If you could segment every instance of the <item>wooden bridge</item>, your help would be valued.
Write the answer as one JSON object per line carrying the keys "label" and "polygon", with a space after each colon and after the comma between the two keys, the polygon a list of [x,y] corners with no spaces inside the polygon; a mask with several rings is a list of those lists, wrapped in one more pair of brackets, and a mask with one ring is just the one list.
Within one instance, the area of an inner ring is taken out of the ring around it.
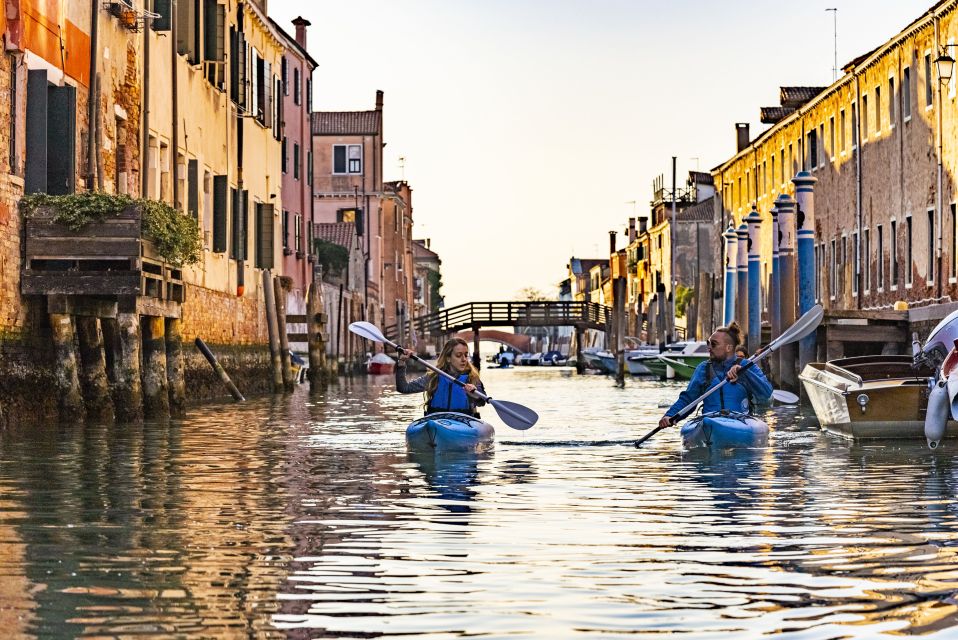
{"label": "wooden bridge", "polygon": [[[587,329],[606,331],[611,321],[611,308],[597,303],[577,301],[514,301],[510,302],[470,302],[445,309],[410,321],[418,336],[447,337],[463,331],[471,331],[473,335],[473,362],[479,363],[479,351],[480,331],[481,327],[570,326],[575,328],[577,337],[576,344],[581,345],[583,332]],[[400,336],[399,325],[393,325],[385,328],[385,335],[393,340]]]}

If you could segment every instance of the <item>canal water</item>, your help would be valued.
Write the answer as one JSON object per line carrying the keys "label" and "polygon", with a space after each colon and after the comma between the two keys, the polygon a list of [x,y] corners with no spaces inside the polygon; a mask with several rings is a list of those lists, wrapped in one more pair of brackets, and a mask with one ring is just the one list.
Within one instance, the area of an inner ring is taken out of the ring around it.
{"label": "canal water", "polygon": [[629,442],[649,430],[681,386],[634,380],[619,390],[605,377],[572,375],[569,369],[520,368],[482,372],[491,394],[538,409],[542,421],[528,432],[507,429],[488,408],[483,416],[497,426],[497,447],[486,455],[438,460],[407,455],[402,430],[419,413],[422,397],[395,395],[388,378],[345,381],[322,397],[311,398],[304,387],[291,397],[195,408],[184,420],[135,426],[58,426],[0,435],[0,633],[5,638],[458,638],[633,638],[675,633],[687,637],[861,638],[900,634],[951,637],[958,619],[958,445],[950,443],[933,453],[916,443],[851,444],[820,432],[814,421],[792,409],[776,408],[767,416],[773,430],[766,448],[723,453],[682,452],[676,428],[661,432],[638,451]]}

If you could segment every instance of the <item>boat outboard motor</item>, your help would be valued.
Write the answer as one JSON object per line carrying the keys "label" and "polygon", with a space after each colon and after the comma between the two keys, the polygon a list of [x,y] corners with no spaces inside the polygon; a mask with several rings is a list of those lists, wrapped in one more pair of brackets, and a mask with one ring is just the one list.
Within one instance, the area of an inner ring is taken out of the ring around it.
{"label": "boat outboard motor", "polygon": [[933,383],[928,399],[924,428],[925,435],[929,448],[935,450],[944,436],[948,420],[951,414],[951,405],[948,394],[947,381],[943,379]]}
{"label": "boat outboard motor", "polygon": [[958,311],[954,311],[946,317],[932,330],[920,351],[913,356],[914,366],[929,366],[937,370],[941,365],[955,344],[955,340],[958,339]]}

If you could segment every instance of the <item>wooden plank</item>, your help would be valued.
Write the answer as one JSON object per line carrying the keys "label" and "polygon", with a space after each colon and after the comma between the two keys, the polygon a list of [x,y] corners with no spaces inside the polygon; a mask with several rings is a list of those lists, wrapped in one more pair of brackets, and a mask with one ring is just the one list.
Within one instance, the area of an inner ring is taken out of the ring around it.
{"label": "wooden plank", "polygon": [[308,342],[308,333],[287,333],[287,338],[288,342]]}
{"label": "wooden plank", "polygon": [[140,225],[138,220],[121,219],[111,220],[86,225],[77,231],[73,231],[64,225],[52,223],[52,221],[28,219],[26,226],[26,237],[31,238],[108,238],[112,237],[119,238],[138,238],[140,234]]}
{"label": "wooden plank", "polygon": [[826,342],[903,342],[907,341],[907,330],[903,327],[888,325],[873,325],[865,327],[849,325],[826,325]]}
{"label": "wooden plank", "polygon": [[286,322],[294,324],[299,323],[307,323],[307,316],[304,314],[287,314],[286,318]]}
{"label": "wooden plank", "polygon": [[[133,219],[137,220],[141,219],[140,210],[137,206],[130,206],[111,216],[106,219],[113,220],[125,219],[129,220]],[[30,215],[30,219],[41,220],[52,220],[56,213],[54,208],[49,206],[45,206],[39,208]]]}
{"label": "wooden plank", "polygon": [[99,272],[94,271],[86,272],[39,272],[24,269],[21,278],[21,292],[26,295],[50,295],[54,294],[75,295],[126,295],[139,293],[140,283],[140,274],[136,272],[119,271]]}
{"label": "wooden plank", "polygon": [[32,238],[28,237],[26,241],[26,255],[29,260],[40,256],[57,258],[63,256],[92,257],[136,257],[140,255],[140,243],[138,239],[120,238]]}

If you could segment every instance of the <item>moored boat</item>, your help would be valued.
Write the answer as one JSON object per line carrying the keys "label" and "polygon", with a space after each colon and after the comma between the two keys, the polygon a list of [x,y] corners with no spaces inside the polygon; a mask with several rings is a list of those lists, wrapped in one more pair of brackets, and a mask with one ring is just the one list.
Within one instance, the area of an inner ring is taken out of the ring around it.
{"label": "moored boat", "polygon": [[366,366],[368,374],[376,375],[391,374],[394,372],[395,361],[384,353],[377,353],[367,360]]}
{"label": "moored boat", "polygon": [[686,380],[690,380],[695,370],[700,362],[704,361],[704,359],[693,360],[694,364],[688,364],[683,360],[676,358],[671,358],[664,355],[660,355],[656,358],[674,371],[674,378]]}
{"label": "moored boat", "polygon": [[[802,372],[800,378],[822,428],[836,434],[853,439],[876,438],[924,438],[930,391],[934,381],[935,367],[928,363],[920,363],[916,366],[912,357],[897,355],[878,355],[844,358],[822,363],[809,363]],[[958,436],[958,423],[948,418],[945,428],[947,437]]]}
{"label": "moored boat", "polygon": [[409,449],[417,451],[432,451],[437,453],[450,452],[479,452],[492,447],[494,436],[494,428],[490,424],[469,415],[453,412],[442,412],[427,415],[411,423],[406,429],[406,438]]}
{"label": "moored boat", "polygon": [[667,346],[665,351],[644,360],[643,364],[655,375],[663,379],[668,377],[668,364],[658,358],[662,356],[682,362],[695,368],[701,362],[708,358],[708,344],[703,341],[676,342]]}
{"label": "moored boat", "polygon": [[709,447],[717,449],[724,448],[759,446],[765,443],[769,431],[768,424],[756,417],[740,412],[710,412],[690,420],[680,428],[685,448]]}

